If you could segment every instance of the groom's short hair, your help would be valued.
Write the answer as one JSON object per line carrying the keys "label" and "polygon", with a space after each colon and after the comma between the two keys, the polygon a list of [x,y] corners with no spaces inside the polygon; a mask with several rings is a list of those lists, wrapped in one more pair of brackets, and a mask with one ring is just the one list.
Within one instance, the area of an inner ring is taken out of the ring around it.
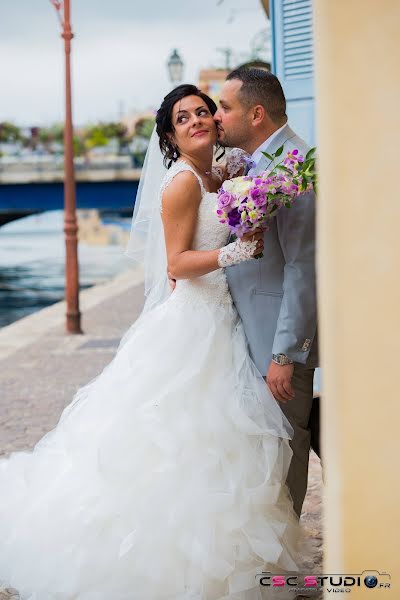
{"label": "groom's short hair", "polygon": [[238,94],[239,99],[241,103],[248,107],[260,104],[263,106],[271,119],[275,123],[279,124],[286,119],[286,99],[281,85],[278,78],[272,73],[266,69],[255,67],[239,67],[227,75],[227,80],[237,79],[243,83]]}

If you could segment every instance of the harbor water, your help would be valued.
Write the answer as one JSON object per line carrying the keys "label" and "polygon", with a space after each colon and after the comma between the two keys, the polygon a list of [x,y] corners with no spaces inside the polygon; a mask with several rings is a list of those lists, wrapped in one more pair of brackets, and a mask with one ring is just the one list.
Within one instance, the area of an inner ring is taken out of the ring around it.
{"label": "harbor water", "polygon": [[[23,218],[0,227],[0,328],[38,310],[63,299],[65,275],[64,266],[65,255],[63,225],[63,210],[47,212]],[[98,245],[79,242],[80,277],[81,289],[106,281],[129,267],[131,263],[124,255],[124,246],[118,244]],[[130,225],[130,219],[116,218],[112,219],[114,224],[124,229]]]}

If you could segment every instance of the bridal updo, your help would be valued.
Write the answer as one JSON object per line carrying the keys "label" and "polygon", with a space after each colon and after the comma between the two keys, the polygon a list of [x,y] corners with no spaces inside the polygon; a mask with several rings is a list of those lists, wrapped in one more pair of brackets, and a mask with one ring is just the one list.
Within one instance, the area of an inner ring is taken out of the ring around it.
{"label": "bridal updo", "polygon": [[[164,157],[164,164],[169,168],[173,162],[177,161],[180,155],[179,148],[170,142],[170,135],[174,133],[174,128],[172,120],[172,113],[174,105],[179,101],[188,96],[199,96],[205,103],[213,116],[217,110],[217,106],[213,100],[194,85],[190,84],[181,84],[165,96],[161,105],[157,112],[156,119],[156,131],[159,137],[159,143],[160,149]],[[221,147],[217,143],[217,148]]]}

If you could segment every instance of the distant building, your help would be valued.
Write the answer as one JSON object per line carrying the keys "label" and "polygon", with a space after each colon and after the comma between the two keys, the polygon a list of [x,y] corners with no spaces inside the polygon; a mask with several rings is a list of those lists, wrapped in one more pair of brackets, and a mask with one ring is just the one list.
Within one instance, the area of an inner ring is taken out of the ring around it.
{"label": "distant building", "polygon": [[128,136],[134,135],[138,122],[144,119],[155,119],[155,110],[149,110],[128,114],[121,118],[121,123],[127,128],[127,132]]}
{"label": "distant building", "polygon": [[218,104],[220,90],[230,70],[222,69],[201,69],[199,76],[199,81],[198,86],[202,91],[208,95]]}
{"label": "distant building", "polygon": [[[218,104],[220,91],[222,86],[231,70],[225,69],[202,69],[200,72],[198,86],[202,91],[208,95]],[[269,63],[259,60],[253,60],[233,67],[236,68],[243,66],[264,68],[270,70],[271,65]]]}

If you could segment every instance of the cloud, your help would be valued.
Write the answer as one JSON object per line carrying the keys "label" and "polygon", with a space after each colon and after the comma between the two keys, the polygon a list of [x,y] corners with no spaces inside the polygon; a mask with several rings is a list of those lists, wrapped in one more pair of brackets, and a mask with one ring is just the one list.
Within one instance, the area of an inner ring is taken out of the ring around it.
{"label": "cloud", "polygon": [[[75,123],[117,118],[121,101],[126,110],[157,107],[170,86],[165,62],[174,47],[178,48],[185,62],[185,81],[197,82],[200,68],[224,64],[217,47],[232,47],[237,55],[248,51],[251,38],[267,24],[259,0],[226,0],[218,8],[216,0],[206,0],[200,2],[153,0],[151,4],[134,0],[115,0],[111,3],[91,0],[72,0],[74,37],[73,43],[73,70],[74,116]],[[48,123],[61,119],[63,114],[63,56],[59,28],[51,5],[44,0],[21,0],[17,4],[9,2],[7,8],[3,0],[0,10],[0,42],[2,97],[0,109],[0,120],[11,119],[23,124]],[[237,16],[233,23],[227,24],[228,18],[234,8]]]}

